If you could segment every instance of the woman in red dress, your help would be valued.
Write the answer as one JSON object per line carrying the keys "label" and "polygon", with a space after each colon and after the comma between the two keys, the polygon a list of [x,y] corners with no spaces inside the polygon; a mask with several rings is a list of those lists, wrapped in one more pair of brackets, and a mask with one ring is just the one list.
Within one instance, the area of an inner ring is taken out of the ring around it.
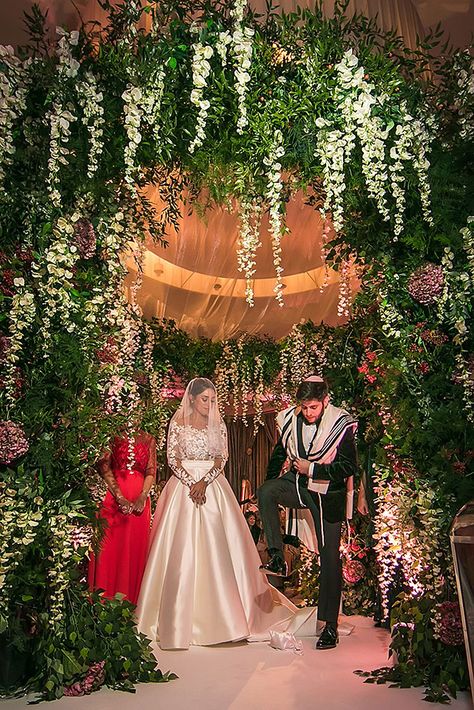
{"label": "woman in red dress", "polygon": [[91,589],[103,589],[107,598],[113,598],[116,593],[121,592],[131,603],[136,604],[147,557],[151,515],[149,493],[156,476],[156,443],[152,436],[141,431],[133,438],[133,455],[132,444],[128,438],[116,437],[112,442],[110,449],[99,461],[99,470],[107,485],[108,490],[98,515],[106,522],[106,530],[97,555],[92,554],[89,566],[89,585]]}

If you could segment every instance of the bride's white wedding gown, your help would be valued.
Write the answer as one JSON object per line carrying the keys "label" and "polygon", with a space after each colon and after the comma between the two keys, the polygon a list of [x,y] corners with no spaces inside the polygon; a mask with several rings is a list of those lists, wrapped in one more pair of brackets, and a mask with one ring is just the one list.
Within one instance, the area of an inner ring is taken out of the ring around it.
{"label": "bride's white wedding gown", "polygon": [[[137,606],[138,629],[165,649],[182,649],[193,645],[210,645],[260,636],[271,627],[293,619],[297,611],[296,607],[272,587],[259,569],[260,559],[247,524],[232,490],[222,471],[225,459],[219,472],[213,469],[214,460],[209,460],[207,430],[171,423],[169,434],[168,458],[175,475],[168,481],[160,496],[154,518],[149,555]],[[206,501],[203,505],[195,505],[189,497],[189,487],[205,475],[207,480]],[[224,438],[226,426],[222,423]],[[181,458],[184,451],[187,459]]]}

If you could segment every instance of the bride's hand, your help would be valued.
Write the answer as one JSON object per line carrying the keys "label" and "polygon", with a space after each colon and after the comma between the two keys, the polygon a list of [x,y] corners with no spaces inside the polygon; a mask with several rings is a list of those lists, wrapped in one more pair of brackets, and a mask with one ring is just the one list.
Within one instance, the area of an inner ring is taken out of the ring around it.
{"label": "bride's hand", "polygon": [[206,480],[202,479],[191,486],[189,496],[193,502],[199,505],[204,504],[206,501],[205,491],[206,492],[207,485]]}

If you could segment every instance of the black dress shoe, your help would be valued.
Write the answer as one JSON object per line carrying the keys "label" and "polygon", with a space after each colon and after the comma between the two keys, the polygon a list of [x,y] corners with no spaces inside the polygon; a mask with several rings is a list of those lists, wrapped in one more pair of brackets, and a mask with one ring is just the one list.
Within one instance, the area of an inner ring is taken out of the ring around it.
{"label": "black dress shoe", "polygon": [[274,554],[271,558],[268,563],[260,566],[260,569],[264,571],[266,574],[271,575],[285,577],[287,576],[287,565],[283,558],[279,555]]}
{"label": "black dress shoe", "polygon": [[321,634],[321,635],[316,644],[316,649],[328,649],[335,648],[339,640],[337,629],[331,626],[326,625]]}

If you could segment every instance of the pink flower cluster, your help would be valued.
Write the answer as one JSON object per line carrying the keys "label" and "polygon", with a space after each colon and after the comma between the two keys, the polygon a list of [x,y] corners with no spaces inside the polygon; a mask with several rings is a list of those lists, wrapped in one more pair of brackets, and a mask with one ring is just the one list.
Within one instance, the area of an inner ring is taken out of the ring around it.
{"label": "pink flower cluster", "polygon": [[82,259],[88,259],[95,255],[96,248],[96,235],[92,223],[88,220],[84,218],[80,218],[74,225],[75,241],[79,254]]}
{"label": "pink flower cluster", "polygon": [[423,341],[432,345],[436,346],[440,346],[444,344],[449,340],[448,336],[437,329],[424,329],[421,333],[421,337]]}
{"label": "pink flower cluster", "polygon": [[435,633],[444,644],[450,646],[455,646],[462,645],[464,641],[460,609],[458,602],[446,601],[436,606],[434,626],[435,626]]}
{"label": "pink flower cluster", "polygon": [[0,363],[4,361],[7,355],[10,348],[10,338],[4,335],[0,335]]}
{"label": "pink flower cluster", "polygon": [[428,262],[415,270],[408,279],[407,289],[414,300],[424,305],[432,305],[436,303],[443,292],[444,282],[444,276],[442,266]]}
{"label": "pink flower cluster", "polygon": [[115,374],[110,378],[105,403],[105,411],[109,414],[120,410],[122,406],[122,396],[125,385],[125,379]]}
{"label": "pink flower cluster", "polygon": [[96,351],[97,358],[101,364],[107,364],[116,363],[118,359],[118,351],[116,341],[113,336],[109,336],[106,341],[102,348],[98,348]]}
{"label": "pink flower cluster", "polygon": [[23,429],[20,425],[8,420],[4,421],[0,421],[0,464],[8,464],[28,452],[29,444]]}
{"label": "pink flower cluster", "polygon": [[366,569],[362,562],[358,560],[347,560],[343,565],[343,577],[345,581],[349,584],[355,584],[365,577]]}
{"label": "pink flower cluster", "polygon": [[1,275],[0,290],[4,295],[9,297],[13,296],[15,292],[14,281],[16,274],[12,269],[4,269]]}
{"label": "pink flower cluster", "polygon": [[81,696],[89,694],[96,690],[103,685],[105,678],[105,661],[101,661],[90,666],[84,679],[64,688],[64,696]]}

